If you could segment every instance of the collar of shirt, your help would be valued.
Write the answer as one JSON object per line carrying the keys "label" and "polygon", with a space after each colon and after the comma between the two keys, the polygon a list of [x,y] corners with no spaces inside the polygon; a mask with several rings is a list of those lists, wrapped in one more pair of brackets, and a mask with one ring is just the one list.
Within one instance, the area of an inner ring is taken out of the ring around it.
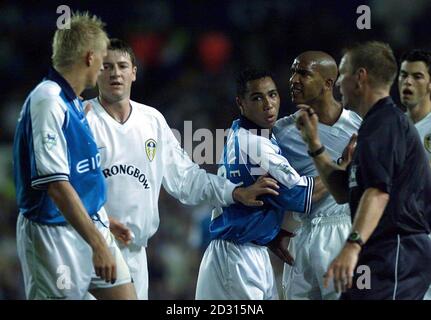
{"label": "collar of shirt", "polygon": [[70,85],[64,77],[57,71],[52,67],[50,67],[48,75],[45,79],[46,80],[51,80],[55,82],[60,86],[66,97],[72,101],[76,99],[77,97],[74,91]]}
{"label": "collar of shirt", "polygon": [[[272,129],[269,129],[263,128],[251,121],[245,117],[241,115],[239,119],[239,126],[247,130],[254,130],[254,133],[255,131],[257,135],[261,136],[263,135],[269,138],[270,138],[272,137]],[[269,137],[268,136],[268,131],[269,133]]]}
{"label": "collar of shirt", "polygon": [[390,105],[394,106],[395,105],[391,97],[389,96],[387,96],[377,101],[370,109],[364,117],[363,120],[367,119],[370,115],[377,111],[379,108],[385,105]]}

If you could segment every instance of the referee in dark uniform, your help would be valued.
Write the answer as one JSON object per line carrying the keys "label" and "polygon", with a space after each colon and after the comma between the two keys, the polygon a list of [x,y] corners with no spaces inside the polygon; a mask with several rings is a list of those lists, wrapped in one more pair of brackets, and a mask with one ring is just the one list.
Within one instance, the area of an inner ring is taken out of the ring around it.
{"label": "referee in dark uniform", "polygon": [[[309,154],[314,158],[316,166],[325,184],[339,203],[349,202],[353,220],[352,231],[343,249],[329,267],[325,279],[326,285],[333,278],[336,289],[344,292],[341,299],[422,299],[431,283],[431,241],[428,236],[430,225],[431,171],[417,132],[414,126],[393,102],[389,95],[390,88],[396,76],[397,64],[391,49],[388,45],[378,42],[369,42],[346,49],[340,64],[340,75],[337,82],[343,96],[343,105],[357,112],[364,119],[357,136],[357,146],[350,164],[346,171],[332,162],[320,142],[317,131],[317,117],[309,106],[302,106],[303,110],[297,120],[297,125],[309,147]],[[366,283],[363,277],[369,277],[367,286],[358,285],[359,278]],[[360,270],[369,270],[369,274],[356,272],[357,266],[363,266]]]}

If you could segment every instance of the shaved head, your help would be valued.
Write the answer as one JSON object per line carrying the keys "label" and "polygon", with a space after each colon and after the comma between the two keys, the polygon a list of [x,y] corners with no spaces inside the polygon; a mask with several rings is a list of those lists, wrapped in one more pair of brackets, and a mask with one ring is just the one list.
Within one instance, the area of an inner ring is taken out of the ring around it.
{"label": "shaved head", "polygon": [[293,62],[291,67],[290,88],[292,102],[297,105],[304,104],[311,106],[318,114],[319,118],[319,122],[329,125],[333,125],[337,120],[342,112],[341,106],[334,97],[334,89],[338,75],[338,69],[335,60],[327,53],[320,51],[307,51],[300,54]]}
{"label": "shaved head", "polygon": [[333,57],[326,53],[322,51],[307,51],[300,54],[294,61],[299,61],[309,65],[313,69],[314,69],[325,79],[329,79],[333,80],[334,85],[338,75],[338,70],[336,62]]}

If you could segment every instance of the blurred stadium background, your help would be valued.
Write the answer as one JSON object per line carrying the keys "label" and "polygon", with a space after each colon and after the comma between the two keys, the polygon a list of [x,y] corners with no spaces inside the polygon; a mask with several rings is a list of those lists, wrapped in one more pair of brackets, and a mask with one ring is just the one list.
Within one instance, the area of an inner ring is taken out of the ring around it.
{"label": "blurred stadium background", "polygon": [[[13,184],[11,152],[16,121],[26,95],[44,76],[50,64],[51,42],[58,16],[56,8],[63,3],[73,10],[87,10],[99,16],[106,22],[109,35],[127,40],[134,48],[139,62],[138,78],[132,90],[132,99],[155,107],[163,113],[171,127],[183,132],[185,120],[193,121],[193,129],[207,128],[214,132],[216,128],[228,128],[238,113],[234,104],[235,88],[235,75],[243,66],[251,65],[266,68],[274,72],[282,99],[281,116],[294,111],[288,92],[289,69],[293,58],[304,50],[325,50],[339,60],[341,47],[352,42],[371,39],[383,40],[391,44],[398,56],[405,50],[416,47],[430,48],[429,21],[431,14],[431,0],[319,1],[306,0],[190,1],[147,0],[141,1],[37,1],[4,1],[0,2],[0,257],[0,299],[24,299],[21,271],[16,252],[15,229],[17,214]],[[149,242],[148,255],[150,278],[149,299],[193,299],[199,263],[207,242],[207,231],[210,208],[206,206],[192,207],[184,206],[163,191],[160,197],[161,226],[158,232]],[[372,30],[357,30],[357,7],[363,4],[371,6]],[[274,266],[280,284],[282,269],[281,263],[274,257]],[[216,172],[216,165],[203,165],[208,171]],[[94,97],[97,91],[85,92],[85,97]]]}

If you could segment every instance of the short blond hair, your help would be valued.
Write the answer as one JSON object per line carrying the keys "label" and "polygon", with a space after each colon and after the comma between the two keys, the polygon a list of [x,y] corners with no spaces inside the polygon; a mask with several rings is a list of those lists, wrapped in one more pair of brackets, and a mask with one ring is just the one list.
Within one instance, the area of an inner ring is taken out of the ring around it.
{"label": "short blond hair", "polygon": [[52,44],[53,52],[52,57],[52,63],[55,68],[66,68],[75,64],[84,53],[89,50],[101,50],[109,44],[109,39],[104,29],[105,25],[98,17],[87,12],[76,12],[72,14],[70,22],[70,28],[64,29],[57,29],[54,36]]}

